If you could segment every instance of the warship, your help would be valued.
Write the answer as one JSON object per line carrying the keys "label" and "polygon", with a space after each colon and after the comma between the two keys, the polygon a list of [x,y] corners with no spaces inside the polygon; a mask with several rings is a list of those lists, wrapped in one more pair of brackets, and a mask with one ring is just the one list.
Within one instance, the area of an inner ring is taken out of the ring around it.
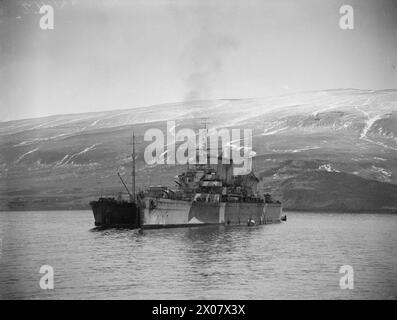
{"label": "warship", "polygon": [[252,172],[246,175],[233,176],[233,162],[226,164],[222,163],[222,156],[219,156],[217,165],[199,165],[188,166],[187,170],[177,176],[176,187],[172,189],[162,185],[149,187],[141,196],[142,206],[142,228],[189,227],[211,225],[254,225],[276,223],[286,219],[282,209],[282,204],[278,201],[274,201],[270,194],[259,195],[257,189],[259,180]]}
{"label": "warship", "polygon": [[190,227],[213,225],[245,225],[249,226],[281,222],[286,219],[281,202],[273,200],[270,194],[259,194],[258,189],[259,180],[253,172],[243,175],[234,175],[234,164],[231,158],[226,164],[222,160],[223,156],[221,152],[215,164],[210,164],[209,158],[206,164],[188,164],[184,172],[176,176],[175,187],[171,188],[163,185],[150,186],[146,190],[135,193],[135,156],[133,150],[132,159],[132,192],[130,192],[122,179],[120,178],[130,196],[129,201],[112,198],[101,198],[90,203],[95,217],[95,225],[105,227],[123,226],[148,229],[155,228]]}

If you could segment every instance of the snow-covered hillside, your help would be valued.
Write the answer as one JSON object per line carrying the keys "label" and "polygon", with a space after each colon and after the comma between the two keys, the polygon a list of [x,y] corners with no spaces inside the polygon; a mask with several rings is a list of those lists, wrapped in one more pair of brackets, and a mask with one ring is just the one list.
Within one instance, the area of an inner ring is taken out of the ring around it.
{"label": "snow-covered hillside", "polygon": [[[204,117],[209,128],[253,128],[254,170],[260,176],[263,190],[272,191],[292,209],[319,210],[352,210],[356,208],[372,210],[396,210],[397,167],[397,90],[370,91],[366,90],[344,89],[300,93],[259,99],[199,101],[176,103],[105,112],[61,115],[5,122],[0,122],[0,209],[52,208],[79,208],[87,206],[88,200],[103,193],[112,193],[122,190],[116,174],[119,170],[128,180],[132,129],[137,136],[138,160],[138,184],[142,187],[149,184],[163,183],[172,185],[174,175],[183,168],[166,166],[148,166],[143,162],[142,152],[149,143],[143,141],[143,133],[150,128],[166,129],[166,120],[175,120],[178,128],[201,128]],[[333,178],[338,175],[344,183],[351,183],[362,189],[351,195],[346,194],[345,205],[343,194],[328,194],[329,199],[316,204],[316,198],[302,192],[303,185],[300,181],[312,181],[312,185],[318,184],[310,194],[325,192],[327,179],[334,184],[339,180]],[[360,197],[367,199],[372,191],[363,185],[374,181],[377,189],[389,192],[383,201],[362,202],[366,206],[360,207]],[[334,199],[343,204],[337,207]],[[303,201],[298,195],[308,198]]]}

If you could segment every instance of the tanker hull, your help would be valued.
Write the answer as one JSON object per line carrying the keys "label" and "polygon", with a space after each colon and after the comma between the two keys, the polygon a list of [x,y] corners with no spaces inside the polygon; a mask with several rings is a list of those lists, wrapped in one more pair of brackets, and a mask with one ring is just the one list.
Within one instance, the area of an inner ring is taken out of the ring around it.
{"label": "tanker hull", "polygon": [[119,227],[132,228],[140,228],[140,209],[135,203],[131,202],[118,202],[113,199],[105,198],[100,198],[99,200],[90,202],[94,217],[95,221],[95,226],[105,228]]}

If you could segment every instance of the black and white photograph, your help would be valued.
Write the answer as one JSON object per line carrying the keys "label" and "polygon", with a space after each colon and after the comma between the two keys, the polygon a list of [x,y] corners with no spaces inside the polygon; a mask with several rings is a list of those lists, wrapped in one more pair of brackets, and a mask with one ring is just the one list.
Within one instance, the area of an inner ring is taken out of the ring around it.
{"label": "black and white photograph", "polygon": [[[210,316],[233,315],[242,318],[249,313],[249,300],[397,300],[397,0],[0,0],[0,300],[154,300],[145,312],[148,316],[184,318],[194,315]],[[182,301],[196,301],[194,308],[186,307]]]}

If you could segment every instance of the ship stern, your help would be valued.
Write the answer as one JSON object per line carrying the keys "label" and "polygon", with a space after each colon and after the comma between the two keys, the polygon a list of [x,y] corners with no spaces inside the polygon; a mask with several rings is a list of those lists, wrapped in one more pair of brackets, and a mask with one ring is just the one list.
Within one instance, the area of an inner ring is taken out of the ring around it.
{"label": "ship stern", "polygon": [[283,208],[281,203],[265,203],[264,210],[263,208],[264,214],[264,221],[266,224],[271,223],[277,223],[282,221],[284,216],[283,213]]}

